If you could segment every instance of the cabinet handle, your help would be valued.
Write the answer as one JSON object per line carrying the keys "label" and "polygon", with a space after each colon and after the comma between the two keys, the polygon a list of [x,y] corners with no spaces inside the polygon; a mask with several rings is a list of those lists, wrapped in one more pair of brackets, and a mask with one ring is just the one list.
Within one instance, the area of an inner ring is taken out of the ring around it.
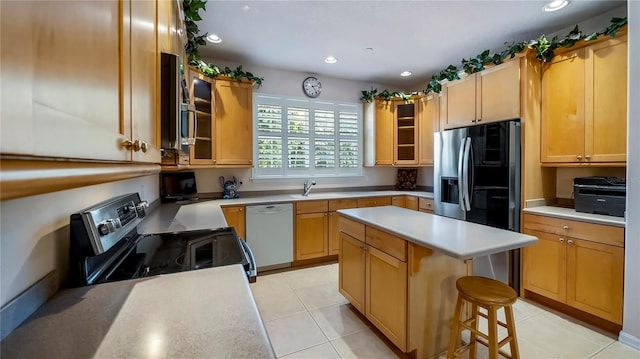
{"label": "cabinet handle", "polygon": [[563,228],[564,230],[568,230],[569,228],[569,226],[568,225],[564,225]]}
{"label": "cabinet handle", "polygon": [[571,239],[567,241],[567,244],[571,245],[573,242]]}
{"label": "cabinet handle", "polygon": [[475,121],[480,122],[483,120],[480,118]]}
{"label": "cabinet handle", "polygon": [[148,144],[146,142],[142,141],[140,141],[140,150],[144,153],[146,153],[148,149]]}
{"label": "cabinet handle", "polygon": [[471,120],[471,123],[475,123],[477,121],[475,120]]}
{"label": "cabinet handle", "polygon": [[130,149],[134,146],[134,142],[130,140],[124,140],[120,145],[128,150],[132,150]]}
{"label": "cabinet handle", "polygon": [[591,158],[591,156],[589,155],[585,155],[585,159],[588,160],[592,159]]}
{"label": "cabinet handle", "polygon": [[239,211],[243,211],[243,208],[240,208]]}
{"label": "cabinet handle", "polygon": [[564,242],[564,238],[559,238],[559,240],[562,244]]}
{"label": "cabinet handle", "polygon": [[577,155],[576,157],[578,160],[582,160],[582,156],[581,155]]}

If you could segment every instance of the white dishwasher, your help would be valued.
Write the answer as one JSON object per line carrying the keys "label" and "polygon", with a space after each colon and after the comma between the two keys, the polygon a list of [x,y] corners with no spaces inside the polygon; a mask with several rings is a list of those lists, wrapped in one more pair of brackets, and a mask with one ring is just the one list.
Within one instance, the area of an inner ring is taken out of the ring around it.
{"label": "white dishwasher", "polygon": [[258,271],[268,269],[272,269],[291,266],[290,265],[293,260],[293,207],[292,203],[280,203],[276,204],[254,205],[246,206],[246,229],[245,238],[253,253]]}

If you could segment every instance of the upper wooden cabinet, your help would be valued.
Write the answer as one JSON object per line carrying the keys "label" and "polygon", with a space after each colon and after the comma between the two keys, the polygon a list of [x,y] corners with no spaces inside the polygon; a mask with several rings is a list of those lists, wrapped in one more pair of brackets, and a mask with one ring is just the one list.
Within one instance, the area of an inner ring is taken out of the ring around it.
{"label": "upper wooden cabinet", "polygon": [[190,165],[197,166],[202,165],[210,167],[251,167],[253,155],[252,120],[252,84],[248,82],[239,82],[233,79],[221,78],[211,79],[194,69],[190,70],[190,92],[192,96],[192,102],[196,107],[196,144],[190,148]]}
{"label": "upper wooden cabinet", "polygon": [[0,152],[4,154],[124,161],[160,162],[155,110],[157,65],[156,34],[156,2],[121,1],[107,2],[3,2],[1,16],[2,32],[13,36],[3,36],[1,47],[2,77],[1,135]]}
{"label": "upper wooden cabinet", "polygon": [[375,138],[375,166],[389,166],[393,164],[394,152],[393,144],[394,122],[393,102],[387,101],[376,99],[374,104]]}
{"label": "upper wooden cabinet", "polygon": [[446,129],[467,126],[475,124],[492,122],[520,118],[521,114],[520,101],[520,59],[518,58],[470,75],[462,79],[446,83],[446,111],[442,111],[440,129]]}
{"label": "upper wooden cabinet", "polygon": [[622,37],[611,39],[555,56],[543,69],[542,86],[541,162],[559,165],[565,164],[624,163],[626,159],[627,46],[627,37]]}
{"label": "upper wooden cabinet", "polygon": [[393,139],[394,157],[393,164],[399,166],[418,165],[419,133],[419,123],[416,104],[412,101],[393,101],[394,125]]}
{"label": "upper wooden cabinet", "polygon": [[418,159],[419,165],[434,165],[434,133],[439,131],[440,105],[440,95],[436,94],[430,94],[424,97],[423,97],[418,100],[419,132],[419,152]]}

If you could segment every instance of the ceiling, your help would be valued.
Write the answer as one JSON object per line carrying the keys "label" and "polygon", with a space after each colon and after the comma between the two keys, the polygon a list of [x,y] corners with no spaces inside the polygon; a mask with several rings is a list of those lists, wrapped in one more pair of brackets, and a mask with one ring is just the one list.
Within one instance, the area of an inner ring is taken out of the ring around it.
{"label": "ceiling", "polygon": [[[201,32],[213,33],[222,38],[222,43],[208,45],[200,48],[202,58],[225,60],[244,65],[255,65],[332,77],[387,85],[406,91],[423,89],[432,74],[439,72],[450,64],[459,67],[463,58],[474,57],[484,50],[500,51],[506,48],[505,43],[529,40],[543,33],[551,33],[624,5],[626,1],[600,1],[574,0],[565,8],[555,12],[542,12],[545,1],[524,0],[514,1],[236,1],[209,0],[198,24]],[[327,64],[323,60],[330,55],[338,59],[336,64]],[[413,76],[403,78],[398,75],[405,70],[413,71]]]}

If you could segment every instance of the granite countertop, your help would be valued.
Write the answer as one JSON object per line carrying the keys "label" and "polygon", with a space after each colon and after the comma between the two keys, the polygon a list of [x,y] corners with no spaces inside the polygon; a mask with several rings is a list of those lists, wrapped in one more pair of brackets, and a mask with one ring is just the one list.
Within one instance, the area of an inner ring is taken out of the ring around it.
{"label": "granite countertop", "polygon": [[338,210],[337,213],[393,234],[404,239],[422,246],[443,252],[450,256],[460,259],[466,259],[519,248],[532,244],[538,241],[536,237],[515,232],[431,214],[393,206]]}
{"label": "granite countertop", "polygon": [[626,222],[625,218],[605,215],[593,214],[578,212],[572,208],[568,208],[551,206],[538,206],[523,209],[523,213],[527,213],[541,215],[558,218],[580,221],[599,224],[621,227],[625,227]]}
{"label": "granite countertop", "polygon": [[2,358],[185,358],[276,358],[248,284],[245,272],[240,264],[110,283],[64,290],[58,293],[1,342],[1,352]]}
{"label": "granite countertop", "polygon": [[221,207],[225,206],[246,205],[255,205],[271,203],[282,203],[302,201],[359,198],[407,195],[422,198],[433,199],[433,193],[417,191],[355,191],[333,192],[313,192],[306,196],[299,194],[248,195],[235,199],[213,199],[195,203],[188,201],[162,204],[150,213],[138,226],[138,233],[143,234],[158,234],[189,230],[222,228],[227,226]]}

